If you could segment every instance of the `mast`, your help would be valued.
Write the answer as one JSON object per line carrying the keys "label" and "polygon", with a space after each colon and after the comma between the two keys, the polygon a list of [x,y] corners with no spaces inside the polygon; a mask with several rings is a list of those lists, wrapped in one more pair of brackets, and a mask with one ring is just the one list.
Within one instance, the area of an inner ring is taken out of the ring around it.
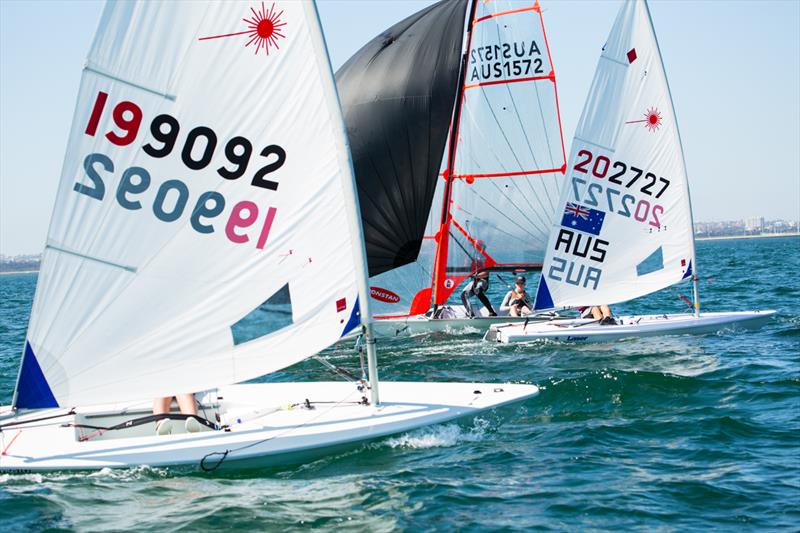
{"label": "mast", "polygon": [[682,163],[687,176],[686,181],[686,196],[689,207],[691,238],[691,261],[693,292],[693,312],[695,316],[699,316],[700,305],[698,285],[698,269],[696,257],[696,251],[695,230],[691,198],[688,181],[688,174],[683,145],[680,133],[680,128],[678,124],[677,113],[674,112],[675,108],[663,58],[647,0],[641,0],[643,1],[656,45],[668,93],[673,111],[673,117],[675,121],[678,143],[680,147]]}
{"label": "mast", "polygon": [[432,298],[435,311],[440,303],[439,288],[446,273],[448,245],[450,228],[450,216],[449,209],[452,193],[453,176],[458,135],[463,99],[468,57],[471,46],[472,32],[477,0],[471,0],[468,17],[469,21],[467,29],[467,44],[462,56],[458,86],[458,90],[456,98],[448,148],[448,158],[445,179],[441,220],[438,235],[436,255],[434,265]]}
{"label": "mast", "polygon": [[[360,208],[355,179],[355,175],[346,126],[343,119],[337,124],[341,129],[341,135],[335,136],[340,142],[339,156],[342,166],[349,169],[349,179],[343,179],[342,184],[345,190],[346,197],[353,200],[346,205],[348,222],[351,229],[351,234],[360,236],[360,241],[354,248],[353,252],[358,292],[358,302],[363,334],[367,349],[368,375],[371,394],[370,403],[375,406],[380,404],[376,346],[372,325],[372,317],[370,309],[370,293],[368,281],[367,258]],[[331,90],[326,92],[329,107],[334,116],[341,116],[341,104],[335,82]],[[318,46],[327,52],[327,44],[321,32],[312,34]],[[313,11],[317,18],[318,28],[322,27],[316,3],[312,3]],[[329,60],[327,63],[331,69],[331,79],[334,79],[334,74]]]}

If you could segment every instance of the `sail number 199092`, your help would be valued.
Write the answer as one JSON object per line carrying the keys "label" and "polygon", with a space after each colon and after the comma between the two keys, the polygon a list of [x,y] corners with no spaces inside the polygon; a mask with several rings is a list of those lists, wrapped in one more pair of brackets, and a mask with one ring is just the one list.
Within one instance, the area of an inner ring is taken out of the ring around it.
{"label": "sail number 199092", "polygon": [[[218,144],[218,138],[213,129],[205,126],[197,126],[182,135],[179,120],[163,112],[152,120],[149,127],[152,140],[142,147],[143,153],[155,159],[164,158],[179,150],[182,163],[190,171],[201,171],[210,165]],[[249,241],[250,237],[243,230],[255,225],[260,220],[260,232],[256,240],[256,247],[263,250],[277,210],[274,206],[261,211],[255,202],[243,199],[233,206],[224,225],[225,236],[232,242],[241,244]],[[174,222],[184,215],[191,199],[190,188],[181,179],[168,179],[158,186],[152,206],[153,214],[162,222]],[[103,134],[108,141],[119,147],[129,146],[137,139],[143,120],[142,108],[132,101],[120,101],[112,109],[110,114],[115,127]],[[140,166],[134,166],[123,170],[113,195],[120,207],[131,210],[142,209],[141,195],[154,186],[151,172]],[[111,157],[101,153],[91,153],[84,158],[85,182],[77,182],[72,190],[102,202],[106,192],[105,179],[117,171]],[[254,159],[253,143],[245,137],[235,136],[226,141],[223,151],[226,162],[214,170],[223,180],[236,180],[246,175]],[[215,232],[213,220],[225,211],[226,198],[219,191],[205,191],[198,195],[188,215],[193,230],[205,234]],[[259,151],[260,160],[250,176],[250,185],[276,192],[280,184],[270,175],[282,167],[286,159],[286,151],[278,144],[269,144]],[[97,94],[84,134],[93,137],[97,135],[101,119],[107,106],[109,95],[101,91]]]}

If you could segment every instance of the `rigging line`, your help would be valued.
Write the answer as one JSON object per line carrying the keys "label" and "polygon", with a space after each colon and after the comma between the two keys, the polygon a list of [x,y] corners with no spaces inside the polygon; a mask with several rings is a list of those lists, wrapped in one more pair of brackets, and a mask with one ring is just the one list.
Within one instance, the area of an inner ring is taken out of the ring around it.
{"label": "rigging line", "polygon": [[[510,87],[507,84],[506,88],[519,124],[537,170],[541,168],[537,160],[530,142],[527,131],[524,125]],[[532,179],[525,177],[525,181],[534,197],[536,198],[541,208],[544,210],[546,209],[543,203],[533,188]],[[549,192],[545,187],[545,192],[547,195],[552,209],[552,200],[549,199]],[[528,201],[528,202],[532,209],[534,204]],[[543,128],[546,132],[546,126],[543,121]],[[520,163],[520,169],[524,171],[521,165]],[[534,81],[534,87],[536,86]]]}
{"label": "rigging line", "polygon": [[[539,226],[539,224],[530,217],[528,213],[519,206],[518,203],[508,196],[505,192],[495,181],[497,180],[489,179],[490,184],[496,188],[500,193],[508,199],[512,206],[518,210],[524,219],[528,221],[534,228],[544,233]],[[531,211],[538,217],[545,227],[547,227],[547,223],[542,220],[538,212],[523,191],[521,187],[517,186],[517,190],[523,195]]]}
{"label": "rigging line", "polygon": [[[352,392],[337,402],[330,402],[331,406],[325,410],[320,410],[317,415],[302,423],[288,428],[278,434],[235,448],[227,449],[223,452],[212,452],[205,455],[200,462],[200,468],[204,471],[209,472],[217,469],[227,457],[231,453],[242,451],[286,435],[310,424],[337,407],[345,403],[354,403],[346,401],[353,396]],[[216,455],[222,456],[210,469],[205,466],[205,460]],[[313,402],[317,404],[323,402]],[[360,394],[362,392],[356,391]]]}
{"label": "rigging line", "polygon": [[[535,211],[533,208],[533,204],[527,196],[525,196],[524,192],[517,185],[526,202],[531,209]],[[479,170],[483,170],[482,165],[475,159],[474,154],[470,155],[472,161]],[[522,213],[523,217],[527,218],[524,212],[517,206],[515,202],[506,196],[507,199]],[[508,171],[507,167],[501,163],[501,167],[504,171]],[[499,161],[499,158],[495,152],[491,150],[497,160]],[[540,203],[540,204],[544,210],[544,205]],[[468,187],[468,190],[472,189],[472,187]],[[486,140],[485,135],[483,140]],[[529,221],[532,223],[534,221]],[[516,182],[512,182],[516,184]]]}
{"label": "rigging line", "polygon": [[340,375],[348,379],[353,382],[359,382],[363,380],[349,371],[341,367],[334,365],[326,360],[317,355],[312,356],[312,358],[336,374]]}
{"label": "rigging line", "polygon": [[528,242],[519,236],[511,233],[505,230],[485,219],[479,217],[475,217],[476,219],[484,224],[490,228],[511,238],[519,241],[525,244],[528,244]]}
{"label": "rigging line", "polygon": [[[478,193],[476,189],[471,187],[468,190],[480,199],[482,203],[489,205],[499,212],[515,225],[520,228],[523,232],[527,233],[533,237],[537,238],[519,223],[508,217],[509,216]],[[503,233],[518,239],[523,242],[524,242],[520,237],[512,234],[502,229],[497,225],[492,223],[488,220],[472,214],[473,217]],[[539,227],[532,221],[530,221],[536,229],[543,233]],[[510,201],[511,201],[507,196],[505,197]],[[494,187],[498,187],[495,183]]]}
{"label": "rigging line", "polygon": [[[555,212],[555,205],[549,191],[549,187],[544,183],[545,175],[541,173],[538,177],[545,192],[549,206],[549,211],[551,214]],[[549,140],[548,128],[545,126],[543,129],[546,141],[551,164],[551,168],[555,168],[555,165],[552,154],[552,147]],[[544,122],[544,112],[541,106],[541,103],[539,95],[538,86],[536,89],[537,102],[539,103],[540,113]]]}
{"label": "rigging line", "polygon": [[[549,138],[548,128],[546,126],[543,130],[545,137],[545,141],[548,148],[548,155],[550,159],[550,168],[556,168],[554,160],[552,153],[552,147]],[[540,91],[538,86],[534,82],[534,87],[536,95],[537,101],[542,119],[542,123],[545,124],[544,114],[544,110],[542,106],[541,99]],[[554,83],[553,85],[554,89],[555,87]]]}
{"label": "rigging line", "polygon": [[74,407],[67,412],[59,414],[42,417],[31,419],[25,419],[20,421],[7,423],[0,425],[0,432],[7,428],[12,427],[18,427],[18,426],[37,422],[42,421],[74,415],[76,414]]}
{"label": "rigging line", "polygon": [[[484,128],[479,126],[475,118],[470,111],[469,106],[467,106],[467,114],[470,122],[471,130],[477,131],[480,135],[480,138],[484,141],[481,146],[484,148],[489,147],[488,152],[492,154],[503,172],[508,172],[507,168],[500,157],[494,149],[489,138],[487,138],[484,132]],[[478,169],[483,170],[483,166],[478,161],[475,157],[475,150],[470,152],[470,159]],[[485,92],[481,90],[482,93]]]}
{"label": "rigging line", "polygon": [[[505,218],[513,225],[519,228],[522,232],[526,233],[536,240],[539,240],[539,238],[527,229],[510,217],[496,206],[489,202],[478,193],[474,192],[481,200],[503,216]],[[531,221],[531,222],[537,230],[544,235],[546,234],[544,231]],[[505,194],[502,191],[501,189],[501,194]],[[498,185],[492,184],[496,187]]]}
{"label": "rigging line", "polygon": [[456,236],[451,230],[449,233],[451,240],[455,242],[462,250],[467,257],[474,261],[475,259],[471,253],[464,247],[456,237]]}
{"label": "rigging line", "polygon": [[[491,113],[494,120],[500,130],[503,138],[506,142],[511,153],[517,165],[517,168],[524,169],[515,152],[513,147],[511,143],[494,110],[490,102],[486,91],[481,91],[488,108]],[[507,171],[507,170],[504,166],[504,170]]]}
{"label": "rigging line", "polygon": [[[519,160],[510,141],[495,112],[491,105],[486,91],[481,91],[488,107],[508,146],[516,162],[519,169],[524,170],[522,163]],[[525,199],[525,200],[534,212],[535,210],[534,205],[524,193],[522,188],[518,186],[518,189]],[[538,197],[538,196],[534,191],[534,196],[538,201],[543,210],[545,209],[544,205]],[[532,185],[529,184],[529,188],[533,192]],[[502,164],[504,171],[507,171],[506,167]],[[516,202],[512,202],[512,205],[516,207]],[[532,220],[528,219],[532,224],[534,224]],[[518,208],[520,211],[522,214],[522,210]],[[523,212],[523,216],[527,217]]]}
{"label": "rigging line", "polygon": [[[524,136],[532,158],[537,169],[541,168],[537,161],[530,141],[526,130],[524,126],[514,98],[513,94],[511,90],[511,85],[505,84],[506,90],[510,99],[519,124]],[[499,25],[496,25],[498,40],[499,42],[501,40],[500,35]]]}

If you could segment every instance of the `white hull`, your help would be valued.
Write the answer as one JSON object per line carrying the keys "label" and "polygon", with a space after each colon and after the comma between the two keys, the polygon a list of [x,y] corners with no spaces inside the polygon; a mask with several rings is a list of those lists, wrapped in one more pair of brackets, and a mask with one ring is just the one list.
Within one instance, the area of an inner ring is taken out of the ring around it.
{"label": "white hull", "polygon": [[547,340],[563,342],[598,342],[613,341],[626,338],[666,335],[697,334],[713,333],[729,327],[753,328],[761,326],[774,315],[777,311],[762,311],[701,313],[698,318],[691,314],[624,316],[618,318],[618,325],[599,325],[595,319],[559,319],[546,322],[538,322],[526,324],[502,324],[492,326],[485,336],[485,340],[503,343],[514,343]]}
{"label": "white hull", "polygon": [[[468,318],[463,306],[448,306],[449,315],[447,318],[433,319],[426,315],[387,317],[376,318],[373,322],[373,332],[378,337],[386,338],[412,336],[435,333],[444,333],[452,335],[483,333],[496,324],[521,324],[525,321],[525,317],[512,317],[508,315],[508,311],[500,311],[498,316],[492,317],[487,315],[485,309],[479,310],[482,314],[473,318]],[[529,321],[550,320],[550,315],[538,315],[529,317]]]}
{"label": "white hull", "polygon": [[[96,434],[93,430],[62,426],[66,423],[107,426],[149,414],[149,403],[99,406],[77,410],[75,414],[17,426],[13,425],[28,419],[36,419],[69,412],[63,409],[40,410],[14,417],[9,413],[0,418],[0,448],[0,472],[19,472],[66,470],[90,470],[139,466],[184,466],[200,470],[203,459],[205,469],[270,467],[297,464],[370,440],[477,413],[534,396],[539,392],[537,386],[517,384],[381,382],[382,405],[376,407],[360,403],[368,391],[359,391],[356,384],[335,382],[309,382],[236,385],[222,388],[201,398],[201,415],[213,421],[219,414],[223,423],[231,424],[229,430],[205,430],[198,433],[185,433],[182,422],[173,421],[173,435],[156,436],[153,422],[132,428],[107,432],[81,442],[81,436]],[[310,400],[311,410],[304,405]]]}

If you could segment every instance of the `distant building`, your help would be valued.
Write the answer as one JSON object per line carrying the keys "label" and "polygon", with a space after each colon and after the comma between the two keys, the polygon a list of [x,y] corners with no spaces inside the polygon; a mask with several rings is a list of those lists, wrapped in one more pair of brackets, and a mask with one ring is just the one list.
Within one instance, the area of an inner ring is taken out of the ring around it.
{"label": "distant building", "polygon": [[745,222],[745,232],[749,234],[761,234],[764,229],[764,217],[749,217]]}

